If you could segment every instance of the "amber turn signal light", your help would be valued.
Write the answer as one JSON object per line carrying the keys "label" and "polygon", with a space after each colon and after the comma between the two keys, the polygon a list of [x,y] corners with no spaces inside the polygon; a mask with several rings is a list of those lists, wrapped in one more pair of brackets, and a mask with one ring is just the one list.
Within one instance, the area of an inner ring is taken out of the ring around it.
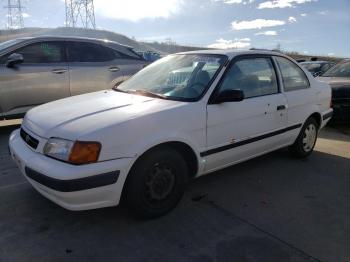
{"label": "amber turn signal light", "polygon": [[92,163],[97,162],[100,152],[101,148],[101,144],[98,142],[86,142],[76,141],[73,146],[69,156],[69,161],[70,163],[78,165]]}

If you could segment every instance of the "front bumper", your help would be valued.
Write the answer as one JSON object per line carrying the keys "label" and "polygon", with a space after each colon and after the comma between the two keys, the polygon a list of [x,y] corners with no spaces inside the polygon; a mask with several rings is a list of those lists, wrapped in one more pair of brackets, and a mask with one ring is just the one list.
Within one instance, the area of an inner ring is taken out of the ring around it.
{"label": "front bumper", "polygon": [[42,154],[31,149],[23,140],[20,136],[19,130],[14,130],[10,137],[9,144],[10,153],[20,170],[36,190],[44,196],[61,206],[70,210],[85,210],[118,205],[125,180],[133,161],[133,158],[125,158],[77,166],[58,161],[47,157]]}
{"label": "front bumper", "polygon": [[25,167],[25,173],[27,177],[42,185],[54,190],[61,192],[73,192],[85,190],[111,185],[117,182],[119,175],[119,170],[117,171],[91,176],[84,178],[80,178],[68,180],[62,180],[53,178],[40,173],[34,170],[29,167]]}

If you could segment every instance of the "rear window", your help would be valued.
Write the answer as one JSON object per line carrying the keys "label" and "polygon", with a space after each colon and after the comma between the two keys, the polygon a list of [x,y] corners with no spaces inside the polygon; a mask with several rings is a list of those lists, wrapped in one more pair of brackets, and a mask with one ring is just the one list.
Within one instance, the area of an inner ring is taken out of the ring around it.
{"label": "rear window", "polygon": [[350,62],[343,62],[345,63],[340,63],[336,65],[323,74],[322,76],[329,77],[350,77]]}
{"label": "rear window", "polygon": [[322,64],[318,63],[313,63],[311,64],[302,64],[302,66],[312,73],[315,73],[320,71],[322,66]]}

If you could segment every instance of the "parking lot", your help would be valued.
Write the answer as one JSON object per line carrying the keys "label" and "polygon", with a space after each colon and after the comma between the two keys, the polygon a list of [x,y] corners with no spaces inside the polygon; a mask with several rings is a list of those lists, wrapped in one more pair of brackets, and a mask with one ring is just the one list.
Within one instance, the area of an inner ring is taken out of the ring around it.
{"label": "parking lot", "polygon": [[7,142],[10,132],[19,126],[7,126],[0,129],[0,261],[105,261],[113,259],[115,261],[350,261],[350,136],[347,132],[333,128],[326,128],[320,135],[315,151],[311,157],[306,160],[291,159],[287,150],[281,150],[195,180],[190,185],[180,205],[168,215],[152,221],[138,221],[129,216],[121,207],[79,212],[73,212],[62,209],[37,193],[22,176],[8,155]]}

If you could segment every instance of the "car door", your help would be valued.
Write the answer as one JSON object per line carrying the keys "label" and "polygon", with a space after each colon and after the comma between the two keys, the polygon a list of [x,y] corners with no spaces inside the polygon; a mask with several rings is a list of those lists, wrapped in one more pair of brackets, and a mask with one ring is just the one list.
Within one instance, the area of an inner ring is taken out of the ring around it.
{"label": "car door", "polygon": [[[1,58],[0,71],[0,103],[4,116],[8,118],[20,117],[29,109],[35,106],[51,101],[70,96],[69,87],[69,78],[68,65],[66,61],[64,42],[56,41],[44,41],[29,44],[12,51]],[[10,68],[6,66],[6,58],[13,53],[17,53],[22,54],[24,59],[23,63]]]}
{"label": "car door", "polygon": [[282,130],[286,128],[287,119],[285,111],[286,99],[284,95],[280,92],[274,64],[271,58],[267,56],[244,56],[234,60],[224,75],[213,95],[218,92],[229,89],[238,89],[243,91],[245,97],[243,101],[237,102],[229,102],[217,104],[208,103],[207,108],[207,151],[202,152],[202,157],[206,157],[206,171],[211,171],[271,150],[285,144],[285,138]]}
{"label": "car door", "polygon": [[111,89],[115,85],[123,81],[124,75],[124,67],[116,53],[111,49],[102,45],[90,42],[86,42],[68,41],[68,56],[70,72],[70,87],[72,95],[75,95],[107,89]]}
{"label": "car door", "polygon": [[[307,118],[313,113],[313,106],[318,98],[317,90],[311,90],[309,81],[306,75],[302,69],[296,64],[290,60],[284,57],[275,56],[274,58],[279,68],[281,75],[283,86],[284,93],[287,99],[288,105],[288,126],[298,125],[302,125]],[[295,140],[295,135],[299,134],[297,129],[294,133],[294,136],[289,136],[291,140]]]}

